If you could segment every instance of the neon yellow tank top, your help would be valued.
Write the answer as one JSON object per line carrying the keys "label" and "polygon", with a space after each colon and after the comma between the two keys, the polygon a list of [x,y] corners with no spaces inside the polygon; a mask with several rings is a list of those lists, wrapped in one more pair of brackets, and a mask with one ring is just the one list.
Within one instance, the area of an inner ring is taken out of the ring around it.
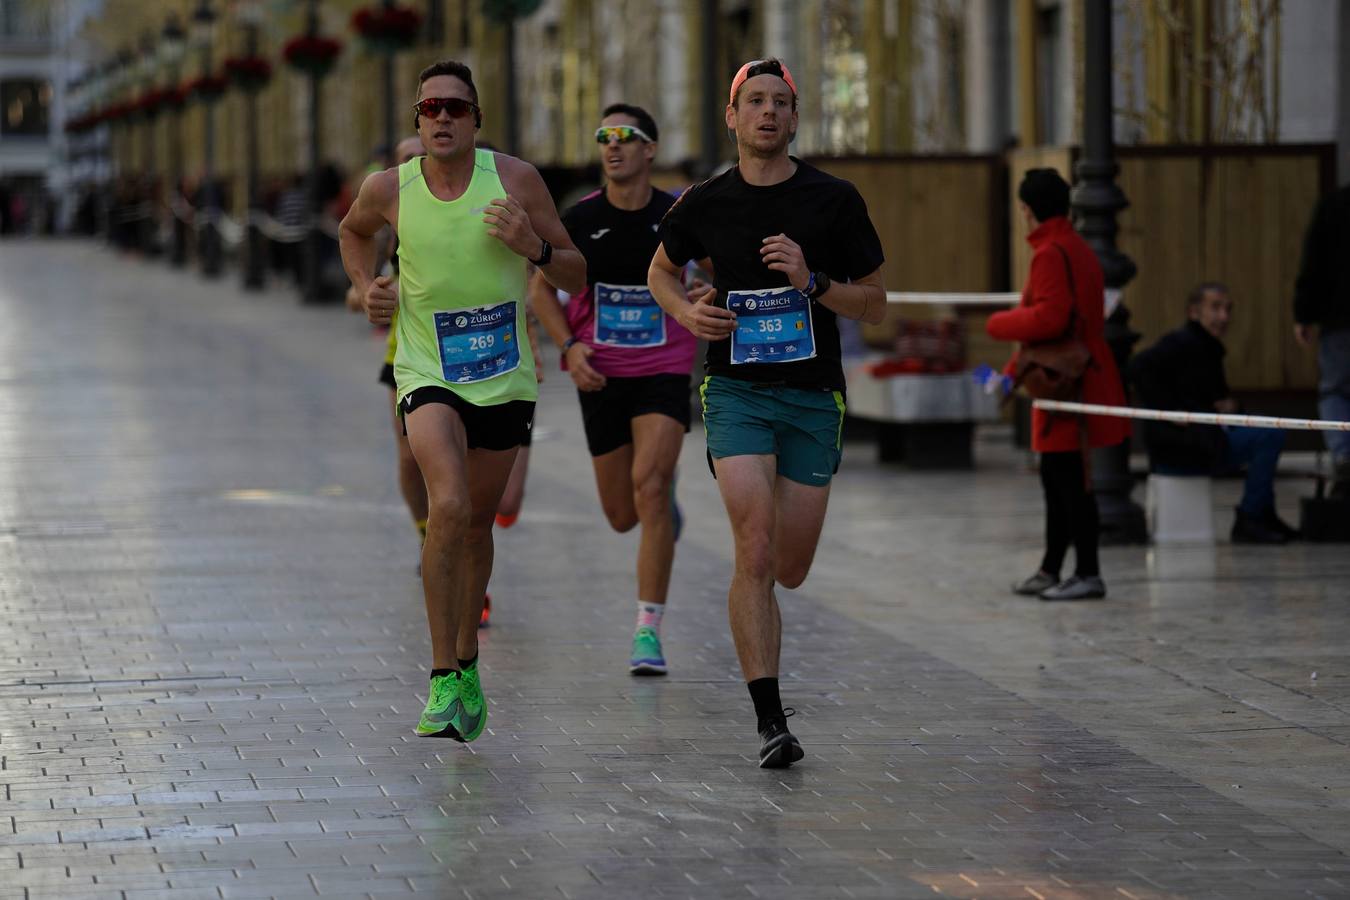
{"label": "neon yellow tank top", "polygon": [[446,202],[435,197],[424,180],[421,156],[399,166],[398,246],[400,297],[395,333],[396,347],[394,366],[399,401],[421,386],[445,387],[476,406],[490,406],[517,400],[535,401],[538,395],[533,356],[527,343],[525,306],[526,262],[489,234],[482,220],[485,205],[507,194],[498,175],[493,151],[477,149],[471,182],[462,197]]}

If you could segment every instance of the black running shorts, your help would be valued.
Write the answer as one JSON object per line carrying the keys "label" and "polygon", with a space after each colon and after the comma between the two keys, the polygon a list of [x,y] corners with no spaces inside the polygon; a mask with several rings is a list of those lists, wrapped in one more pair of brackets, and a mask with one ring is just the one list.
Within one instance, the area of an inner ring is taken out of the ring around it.
{"label": "black running shorts", "polygon": [[604,455],[633,442],[631,419],[648,414],[664,414],[683,425],[686,433],[690,430],[691,414],[690,375],[658,374],[632,377],[607,377],[606,386],[598,391],[578,391],[589,450],[593,457]]}
{"label": "black running shorts", "polygon": [[477,406],[460,397],[451,390],[437,386],[426,386],[414,390],[403,398],[400,409],[406,435],[406,417],[420,406],[436,403],[448,406],[457,412],[465,426],[468,448],[498,451],[529,445],[535,406],[535,402],[519,400],[491,406]]}

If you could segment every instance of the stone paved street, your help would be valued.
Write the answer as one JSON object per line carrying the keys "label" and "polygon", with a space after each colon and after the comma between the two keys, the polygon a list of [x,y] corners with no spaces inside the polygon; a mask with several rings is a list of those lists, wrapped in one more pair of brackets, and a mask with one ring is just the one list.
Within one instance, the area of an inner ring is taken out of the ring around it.
{"label": "stone paved street", "polygon": [[[789,771],[758,770],[753,716],[725,623],[730,537],[696,427],[685,445],[679,491],[687,515],[664,632],[671,677],[635,681],[627,673],[636,535],[611,534],[597,505],[571,382],[549,366],[523,518],[498,538],[493,627],[482,634],[483,681],[492,708],[488,731],[472,746],[414,737],[430,660],[412,530],[396,489],[385,389],[376,382],[383,339],[341,308],[302,308],[284,287],[246,296],[234,277],[215,283],[81,242],[3,242],[0,254],[0,898],[462,897],[469,898],[1350,897],[1350,554],[1345,546],[1104,550],[1107,603],[1058,606],[1011,596],[1006,585],[1036,565],[1041,524],[1039,483],[1003,434],[982,435],[976,473],[913,472],[876,465],[870,446],[849,446],[813,577],[784,600],[784,696],[808,757]],[[1215,499],[1226,528],[1239,485],[1223,481]],[[1287,519],[1304,480],[1278,484]]]}

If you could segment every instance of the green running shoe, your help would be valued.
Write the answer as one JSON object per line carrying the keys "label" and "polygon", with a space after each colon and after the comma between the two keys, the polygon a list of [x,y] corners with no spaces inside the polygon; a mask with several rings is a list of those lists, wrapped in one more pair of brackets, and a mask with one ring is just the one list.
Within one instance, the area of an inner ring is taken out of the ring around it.
{"label": "green running shoe", "polygon": [[452,722],[451,713],[459,692],[459,683],[453,672],[443,676],[433,676],[430,681],[429,698],[416,729],[416,734],[421,736],[448,737],[458,739],[459,735]]}
{"label": "green running shoe", "polygon": [[479,677],[478,666],[476,661],[469,667],[461,671],[458,683],[458,691],[451,704],[449,714],[451,723],[456,732],[454,738],[463,742],[471,742],[481,735],[485,727],[488,715]]}
{"label": "green running shoe", "polygon": [[630,673],[634,675],[663,675],[668,673],[659,637],[656,631],[650,627],[644,626],[638,628],[634,634],[630,664]]}

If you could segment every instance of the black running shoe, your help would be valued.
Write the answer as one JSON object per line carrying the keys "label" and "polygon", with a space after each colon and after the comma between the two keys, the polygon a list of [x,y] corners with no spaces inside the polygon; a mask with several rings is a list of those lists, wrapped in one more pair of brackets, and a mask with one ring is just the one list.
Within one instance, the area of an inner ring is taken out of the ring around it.
{"label": "black running shoe", "polygon": [[764,768],[786,768],[804,757],[804,752],[796,737],[791,734],[786,725],[786,718],[795,715],[795,710],[787,708],[782,715],[771,717],[762,723],[759,732],[762,742],[759,758],[759,767]]}

